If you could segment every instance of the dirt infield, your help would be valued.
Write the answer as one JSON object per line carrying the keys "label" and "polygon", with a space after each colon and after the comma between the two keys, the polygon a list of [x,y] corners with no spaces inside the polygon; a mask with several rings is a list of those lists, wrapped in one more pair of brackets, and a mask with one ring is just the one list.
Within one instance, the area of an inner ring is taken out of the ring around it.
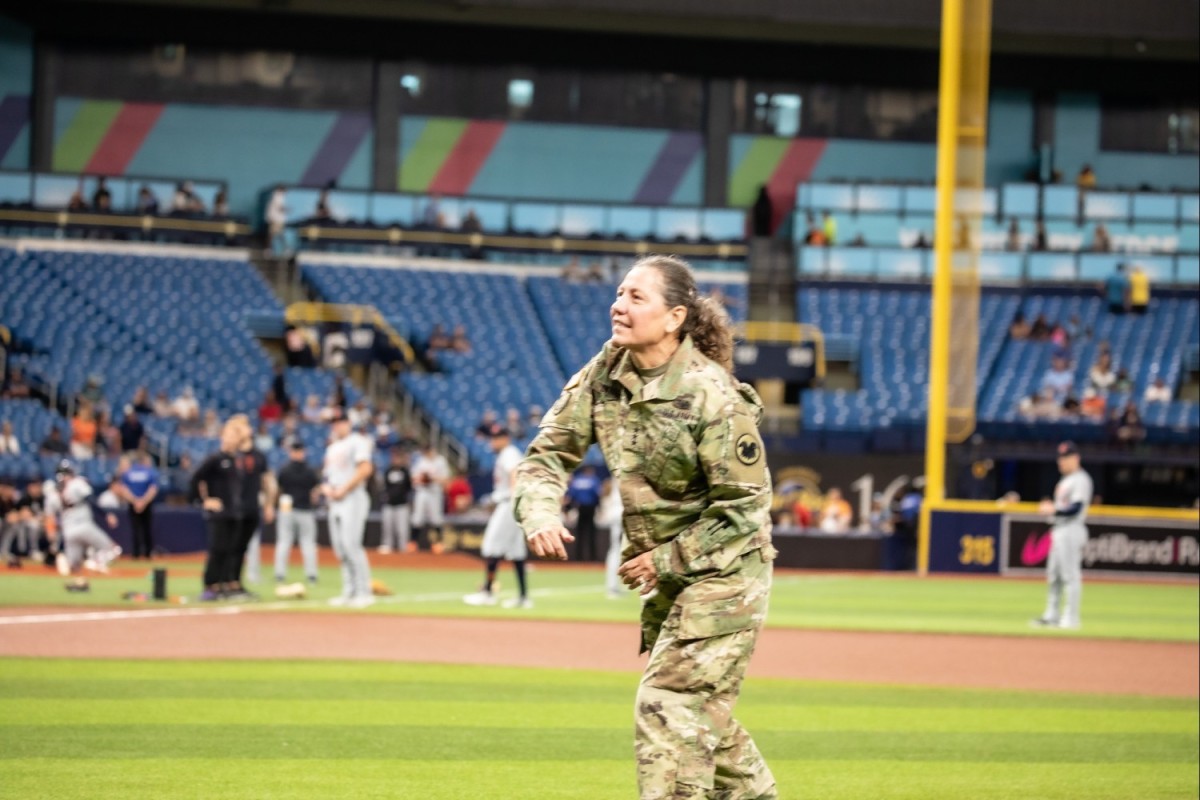
{"label": "dirt infield", "polygon": [[[0,614],[0,656],[83,658],[253,659],[347,659],[640,671],[644,660],[636,655],[637,627],[631,624],[429,618],[347,613],[279,613],[247,606],[123,611],[66,611],[62,609],[8,609]],[[770,629],[764,633],[750,670],[751,676],[870,683],[1111,693],[1194,697],[1200,695],[1200,650],[1195,644],[1036,638],[840,632]]]}

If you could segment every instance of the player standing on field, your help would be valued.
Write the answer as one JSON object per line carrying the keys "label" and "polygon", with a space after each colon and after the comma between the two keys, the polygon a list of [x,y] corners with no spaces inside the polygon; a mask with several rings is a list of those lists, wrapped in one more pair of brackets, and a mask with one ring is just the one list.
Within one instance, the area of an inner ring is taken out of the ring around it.
{"label": "player standing on field", "polygon": [[496,454],[493,476],[492,500],[495,506],[484,533],[480,552],[486,561],[485,581],[480,591],[463,597],[465,603],[477,606],[496,604],[493,586],[500,561],[506,559],[512,562],[518,583],[519,597],[504,601],[504,608],[528,609],[534,606],[527,593],[526,570],[527,550],[525,536],[514,516],[512,504],[512,489],[515,471],[521,460],[521,452],[512,444],[509,430],[496,422],[489,431],[491,448]]}
{"label": "player standing on field", "polygon": [[1088,536],[1088,529],[1084,523],[1093,494],[1093,483],[1088,473],[1081,468],[1079,451],[1074,443],[1067,441],[1059,444],[1057,450],[1057,464],[1062,477],[1055,487],[1053,500],[1044,500],[1039,508],[1039,512],[1052,517],[1051,539],[1052,543],[1047,563],[1048,596],[1045,611],[1034,623],[1043,626],[1053,626],[1065,629],[1078,629],[1080,625],[1080,605],[1082,590],[1082,555]]}
{"label": "player standing on field", "polygon": [[342,594],[330,600],[331,605],[361,608],[371,605],[374,601],[371,587],[370,568],[363,544],[366,520],[370,509],[370,500],[366,485],[373,472],[372,452],[373,444],[363,435],[353,432],[348,418],[340,418],[332,423],[331,430],[333,441],[325,452],[324,471],[325,482],[319,491],[331,502],[328,517],[329,535],[333,549],[341,564],[343,583]]}

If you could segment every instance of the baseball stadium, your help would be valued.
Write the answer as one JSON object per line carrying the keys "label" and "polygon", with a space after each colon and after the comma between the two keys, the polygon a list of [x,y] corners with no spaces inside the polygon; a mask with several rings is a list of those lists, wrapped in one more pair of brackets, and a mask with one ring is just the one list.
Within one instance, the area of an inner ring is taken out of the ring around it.
{"label": "baseball stadium", "polygon": [[0,799],[822,800],[1200,800],[1200,8],[1194,0],[842,0],[838,3],[762,0],[39,0],[0,8]]}

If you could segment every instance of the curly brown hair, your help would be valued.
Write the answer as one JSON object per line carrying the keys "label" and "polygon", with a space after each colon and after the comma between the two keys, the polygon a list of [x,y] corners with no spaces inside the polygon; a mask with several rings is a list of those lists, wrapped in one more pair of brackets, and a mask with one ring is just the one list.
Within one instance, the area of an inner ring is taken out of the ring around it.
{"label": "curly brown hair", "polygon": [[681,258],[671,255],[649,255],[638,260],[631,268],[648,267],[658,271],[662,279],[662,292],[667,308],[683,306],[687,311],[685,320],[679,331],[679,338],[690,335],[696,347],[707,357],[732,373],[733,333],[729,317],[723,306],[713,298],[700,295],[690,265]]}

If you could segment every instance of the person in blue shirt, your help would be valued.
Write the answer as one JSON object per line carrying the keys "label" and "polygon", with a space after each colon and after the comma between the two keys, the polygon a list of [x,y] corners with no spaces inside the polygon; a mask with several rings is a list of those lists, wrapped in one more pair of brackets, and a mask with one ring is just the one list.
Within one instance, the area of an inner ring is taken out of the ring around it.
{"label": "person in blue shirt", "polygon": [[596,540],[595,513],[600,503],[603,483],[594,467],[589,465],[581,468],[571,479],[566,492],[566,497],[569,503],[577,512],[577,519],[574,533],[576,541],[577,557],[579,561],[593,561],[599,558]]}
{"label": "person in blue shirt", "polygon": [[1105,300],[1110,312],[1116,314],[1123,314],[1128,308],[1128,301],[1130,286],[1130,281],[1125,272],[1125,263],[1118,263],[1114,272],[1105,280],[1104,289]]}
{"label": "person in blue shirt", "polygon": [[152,556],[153,544],[151,528],[152,524],[152,508],[159,489],[159,475],[148,453],[140,450],[134,457],[134,461],[120,476],[123,498],[129,505],[133,541],[132,558],[137,559],[143,556],[148,559]]}

